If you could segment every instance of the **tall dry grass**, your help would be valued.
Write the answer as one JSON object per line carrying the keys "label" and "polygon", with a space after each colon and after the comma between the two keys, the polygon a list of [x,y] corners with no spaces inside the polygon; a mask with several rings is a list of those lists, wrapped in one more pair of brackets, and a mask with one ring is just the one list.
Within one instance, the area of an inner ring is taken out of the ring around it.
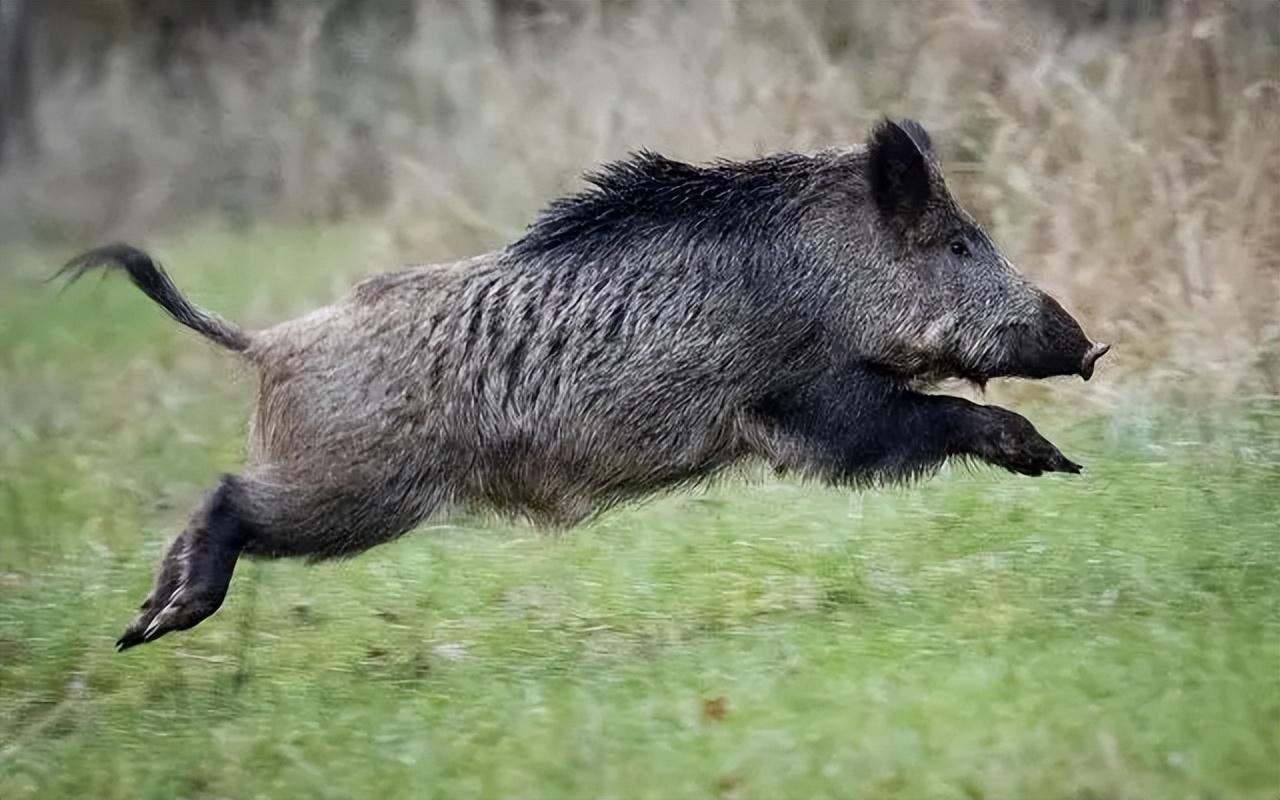
{"label": "tall dry grass", "polygon": [[70,73],[41,92],[36,119],[45,156],[0,174],[0,233],[95,239],[113,232],[134,235],[217,216],[242,224],[261,220],[366,218],[380,229],[387,262],[445,260],[510,240],[548,198],[576,186],[581,170],[642,145],[690,160],[857,142],[880,114],[915,116],[935,132],[957,190],[1026,272],[1068,302],[1099,336],[1120,342],[1110,373],[1130,389],[1193,398],[1280,394],[1280,8],[1274,0],[1170,2],[1168,10],[1123,26],[1067,31],[1046,2],[774,0],[734,2],[561,2],[532,29],[510,36],[486,4],[423,2],[411,27],[363,25],[332,38],[319,4],[296,4],[277,31],[256,31],[210,52],[185,90],[154,76],[128,47],[110,52],[91,78]]}

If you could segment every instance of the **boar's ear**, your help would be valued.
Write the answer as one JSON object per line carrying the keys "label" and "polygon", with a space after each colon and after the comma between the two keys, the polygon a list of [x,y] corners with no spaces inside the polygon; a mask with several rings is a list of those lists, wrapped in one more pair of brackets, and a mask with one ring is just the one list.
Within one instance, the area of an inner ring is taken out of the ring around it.
{"label": "boar's ear", "polygon": [[873,199],[884,216],[910,223],[925,209],[932,190],[928,159],[932,151],[932,143],[928,134],[918,123],[908,120],[898,123],[885,119],[873,129],[868,145],[870,186]]}

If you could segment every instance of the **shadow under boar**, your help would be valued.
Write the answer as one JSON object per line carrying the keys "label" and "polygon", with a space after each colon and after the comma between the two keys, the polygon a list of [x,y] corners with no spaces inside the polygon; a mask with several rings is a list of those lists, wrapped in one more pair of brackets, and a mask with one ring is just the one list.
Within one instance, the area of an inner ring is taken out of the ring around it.
{"label": "shadow under boar", "polygon": [[330,558],[358,553],[451,510],[488,509],[552,526],[568,526],[619,502],[697,482],[751,458],[835,485],[860,486],[927,475],[949,458],[977,459],[1024,475],[1080,471],[1022,417],[1004,409],[920,391],[943,378],[1089,376],[1107,346],[1093,342],[1062,307],[1020,275],[948,191],[928,135],[917,123],[885,120],[863,146],[697,166],[642,152],[588,177],[592,188],[552,203],[518,241],[499,251],[452,264],[413,268],[368,279],[334,305],[252,334],[189,303],[149,255],[120,243],[84,253],[63,269],[73,280],[94,267],[117,267],[179,322],[251,361],[261,374],[244,472],[221,477],[164,557],[153,590],[116,645],[124,649],[197,624],[221,606],[238,556]]}

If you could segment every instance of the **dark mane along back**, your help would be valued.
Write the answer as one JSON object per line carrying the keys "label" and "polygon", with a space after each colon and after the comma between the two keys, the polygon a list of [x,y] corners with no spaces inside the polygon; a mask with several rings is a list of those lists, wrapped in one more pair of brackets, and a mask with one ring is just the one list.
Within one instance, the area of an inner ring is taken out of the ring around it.
{"label": "dark mane along back", "polygon": [[561,254],[599,254],[642,238],[674,236],[673,243],[698,235],[720,240],[744,235],[755,238],[777,227],[781,216],[794,209],[797,190],[813,167],[810,157],[788,153],[744,162],[718,161],[702,166],[673,160],[649,151],[640,151],[584,176],[591,187],[556,200],[540,213],[523,236],[506,250],[513,257],[542,257]]}

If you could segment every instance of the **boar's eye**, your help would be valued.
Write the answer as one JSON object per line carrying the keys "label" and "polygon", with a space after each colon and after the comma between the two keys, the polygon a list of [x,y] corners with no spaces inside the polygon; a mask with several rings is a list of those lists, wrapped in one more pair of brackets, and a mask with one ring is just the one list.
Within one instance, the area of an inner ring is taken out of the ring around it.
{"label": "boar's eye", "polygon": [[968,258],[971,254],[969,247],[963,240],[958,239],[950,242],[950,251],[955,255],[961,257]]}

